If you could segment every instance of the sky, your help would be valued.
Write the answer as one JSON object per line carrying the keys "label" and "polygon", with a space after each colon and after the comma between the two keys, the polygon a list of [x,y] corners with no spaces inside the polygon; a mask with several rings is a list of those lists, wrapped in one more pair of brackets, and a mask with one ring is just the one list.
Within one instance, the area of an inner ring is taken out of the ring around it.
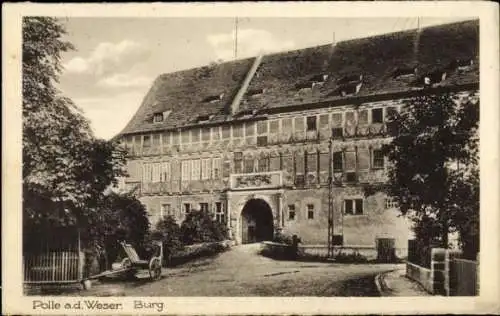
{"label": "sky", "polygon": [[[80,18],[72,17],[61,19],[67,30],[66,40],[70,41],[77,49],[63,55],[63,63],[64,69],[61,75],[59,87],[63,94],[72,99],[90,121],[95,134],[99,138],[110,139],[122,130],[137,110],[155,78],[161,74],[205,65],[215,61],[229,61],[235,59],[235,18],[189,18],[185,17],[151,18]],[[432,25],[455,22],[466,18],[351,18],[253,18],[238,17],[237,59],[255,56],[260,53],[286,51],[379,34]]]}

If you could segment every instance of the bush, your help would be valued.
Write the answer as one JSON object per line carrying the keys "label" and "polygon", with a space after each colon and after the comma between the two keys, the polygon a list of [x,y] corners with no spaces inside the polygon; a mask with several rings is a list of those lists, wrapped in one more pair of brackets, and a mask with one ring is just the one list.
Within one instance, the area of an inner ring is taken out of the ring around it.
{"label": "bush", "polygon": [[205,257],[210,257],[216,255],[229,249],[229,247],[219,242],[214,242],[212,243],[208,243],[184,248],[182,251],[179,251],[172,256],[168,264],[170,266],[174,266],[185,263],[198,258]]}
{"label": "bush", "polygon": [[273,242],[289,245],[292,245],[292,236],[279,232],[281,233],[276,233],[273,237]]}
{"label": "bush", "polygon": [[208,213],[198,210],[194,210],[188,213],[180,228],[182,242],[186,245],[197,243],[220,241],[227,239],[227,227],[223,224],[213,220]]}
{"label": "bush", "polygon": [[180,227],[172,216],[164,216],[156,225],[155,230],[151,234],[150,239],[155,240],[161,240],[163,244],[163,255],[165,262],[169,262],[169,261],[173,254],[183,249],[184,246],[181,239],[181,231]]}

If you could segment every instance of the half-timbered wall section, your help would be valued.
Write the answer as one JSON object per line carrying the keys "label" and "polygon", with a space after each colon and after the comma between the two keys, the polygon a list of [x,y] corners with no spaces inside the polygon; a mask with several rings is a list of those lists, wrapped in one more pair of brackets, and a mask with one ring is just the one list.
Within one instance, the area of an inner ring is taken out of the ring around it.
{"label": "half-timbered wall section", "polygon": [[217,220],[227,223],[236,242],[241,242],[241,213],[245,203],[252,198],[266,201],[273,213],[273,228],[300,235],[304,243],[325,244],[327,240],[329,191],[328,184],[331,168],[333,185],[334,233],[344,245],[374,246],[376,237],[395,237],[397,247],[405,248],[409,224],[398,216],[397,206],[380,191],[367,196],[364,190],[366,184],[383,184],[386,179],[387,161],[380,149],[388,141],[386,123],[391,111],[404,111],[404,102],[417,94],[453,93],[457,99],[470,98],[478,99],[478,21],[458,23],[343,42],[299,50],[218,64],[159,76],[136,113],[119,137],[129,154],[127,188],[136,192],[149,211],[153,222],[166,215],[171,215],[180,221],[191,209],[200,209],[211,213]]}

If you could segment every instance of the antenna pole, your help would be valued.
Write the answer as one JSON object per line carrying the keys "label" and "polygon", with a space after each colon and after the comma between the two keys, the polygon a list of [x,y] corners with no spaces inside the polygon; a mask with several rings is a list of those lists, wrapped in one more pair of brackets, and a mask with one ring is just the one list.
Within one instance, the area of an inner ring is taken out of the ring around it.
{"label": "antenna pole", "polygon": [[238,17],[236,17],[235,20],[235,47],[234,58],[237,59],[238,41]]}

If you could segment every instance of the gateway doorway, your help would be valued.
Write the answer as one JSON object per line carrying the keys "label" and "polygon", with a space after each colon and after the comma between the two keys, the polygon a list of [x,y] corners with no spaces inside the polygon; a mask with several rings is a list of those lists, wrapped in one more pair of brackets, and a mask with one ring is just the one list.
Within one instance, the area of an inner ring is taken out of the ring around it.
{"label": "gateway doorway", "polygon": [[259,242],[267,240],[272,240],[273,236],[273,217],[271,208],[263,199],[251,199],[244,205],[241,215],[241,240],[243,244]]}

